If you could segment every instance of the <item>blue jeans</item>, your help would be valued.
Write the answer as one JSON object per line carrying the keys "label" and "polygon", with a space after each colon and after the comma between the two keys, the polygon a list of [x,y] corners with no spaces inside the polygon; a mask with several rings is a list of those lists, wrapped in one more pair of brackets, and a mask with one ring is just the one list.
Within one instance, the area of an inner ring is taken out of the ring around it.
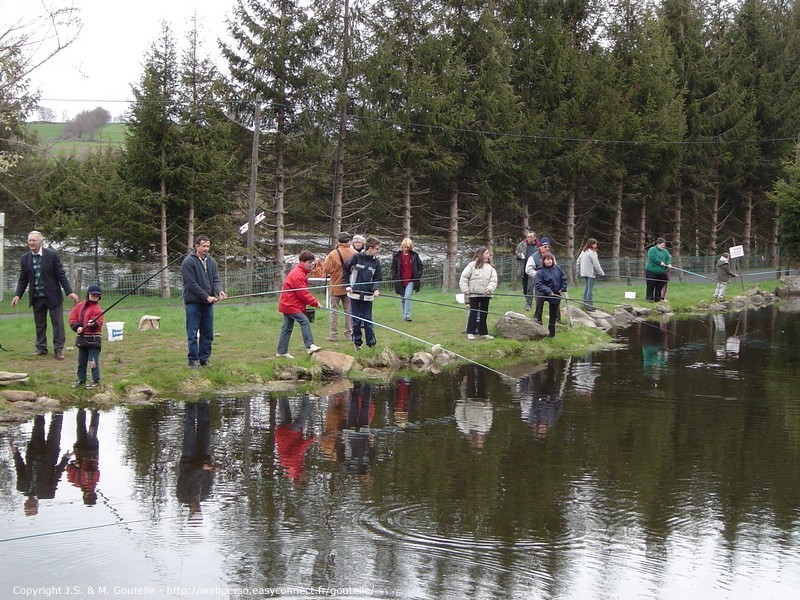
{"label": "blue jeans", "polygon": [[289,344],[295,321],[299,322],[304,345],[308,349],[314,343],[309,320],[303,312],[291,314],[283,314],[284,317],[277,348],[277,354],[284,354],[288,353]]}
{"label": "blue jeans", "polygon": [[[188,342],[188,362],[199,361],[202,365],[209,361],[212,344],[214,335],[213,322],[213,304],[189,303],[185,305],[186,327]],[[199,333],[199,344],[198,341],[198,331]]]}
{"label": "blue jeans", "polygon": [[351,298],[351,305],[353,320],[353,342],[357,348],[362,346],[362,324],[365,331],[366,343],[368,347],[372,347],[377,343],[372,322],[373,301],[364,301]]}
{"label": "blue jeans", "polygon": [[412,300],[411,300],[414,290],[414,282],[410,282],[405,286],[404,291],[400,301],[401,305],[402,315],[403,319],[407,321],[411,319],[411,312]]}
{"label": "blue jeans", "polygon": [[583,295],[583,304],[589,307],[593,307],[593,289],[595,281],[595,277],[583,277],[585,284]]}
{"label": "blue jeans", "polygon": [[90,362],[93,366],[91,368],[92,382],[100,382],[99,356],[101,348],[97,347],[89,348],[78,348],[78,359],[77,378],[79,383],[85,383],[87,379],[87,367]]}

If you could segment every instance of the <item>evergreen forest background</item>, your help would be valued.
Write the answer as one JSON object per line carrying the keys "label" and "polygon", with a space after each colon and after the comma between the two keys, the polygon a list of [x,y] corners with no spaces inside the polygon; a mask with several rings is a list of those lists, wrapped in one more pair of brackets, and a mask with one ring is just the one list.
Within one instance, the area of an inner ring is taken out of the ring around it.
{"label": "evergreen forest background", "polygon": [[[67,153],[45,142],[60,136],[48,125],[27,122],[42,107],[27,86],[27,48],[34,31],[10,27],[0,37],[0,210],[6,213],[6,236],[23,236],[32,229],[94,256],[159,260],[164,267],[187,250],[197,232],[213,237],[216,252],[284,265],[287,232],[321,232],[332,241],[341,229],[392,239],[428,237],[443,240],[454,271],[461,240],[509,252],[529,227],[552,238],[560,256],[574,257],[587,237],[596,237],[606,258],[641,257],[658,236],[668,238],[673,256],[714,256],[729,246],[743,244],[746,253],[789,262],[800,252],[800,85],[800,5],[790,0],[693,1],[505,0],[235,0],[223,42],[202,38],[196,26],[187,39],[176,39],[168,22],[151,45],[140,73],[131,73],[134,101],[122,125],[110,124],[96,111],[64,126],[61,136],[74,140]],[[206,49],[220,43],[224,64],[213,64]],[[238,228],[264,211],[265,220],[242,235]],[[59,12],[57,23],[76,18],[75,9]]]}

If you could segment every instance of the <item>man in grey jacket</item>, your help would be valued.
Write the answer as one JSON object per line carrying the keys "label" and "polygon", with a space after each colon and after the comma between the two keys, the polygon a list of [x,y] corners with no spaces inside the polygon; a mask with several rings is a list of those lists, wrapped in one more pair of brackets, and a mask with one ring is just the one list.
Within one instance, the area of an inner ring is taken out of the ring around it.
{"label": "man in grey jacket", "polygon": [[181,273],[184,281],[183,296],[185,305],[186,327],[188,342],[188,366],[193,369],[209,365],[209,361],[214,334],[213,323],[213,304],[228,297],[222,290],[216,262],[209,254],[211,245],[208,236],[198,236],[195,241],[194,248],[181,264]]}

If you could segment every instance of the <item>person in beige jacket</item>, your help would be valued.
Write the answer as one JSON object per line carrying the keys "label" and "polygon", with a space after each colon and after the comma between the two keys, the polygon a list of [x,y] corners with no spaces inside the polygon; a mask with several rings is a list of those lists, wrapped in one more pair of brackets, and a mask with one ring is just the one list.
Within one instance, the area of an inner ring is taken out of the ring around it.
{"label": "person in beige jacket", "polygon": [[498,284],[497,273],[491,262],[491,252],[483,246],[476,251],[475,259],[468,264],[463,271],[460,278],[459,287],[468,299],[470,310],[467,325],[467,339],[474,340],[476,335],[486,339],[494,339],[488,332],[487,322],[489,302]]}
{"label": "person in beige jacket", "polygon": [[324,272],[329,276],[329,286],[331,306],[333,310],[329,311],[329,335],[326,339],[332,342],[338,342],[339,314],[336,310],[345,312],[345,340],[352,341],[352,321],[350,300],[343,285],[342,266],[357,251],[350,246],[351,236],[348,232],[344,231],[338,234],[338,246],[326,256],[323,265]]}

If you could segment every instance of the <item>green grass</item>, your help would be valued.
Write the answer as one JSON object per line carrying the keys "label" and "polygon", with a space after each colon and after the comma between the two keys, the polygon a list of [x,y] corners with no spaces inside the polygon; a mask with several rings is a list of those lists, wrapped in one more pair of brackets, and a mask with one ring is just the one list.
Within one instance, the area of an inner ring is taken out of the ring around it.
{"label": "green grass", "polygon": [[121,145],[124,141],[126,127],[125,123],[113,123],[107,124],[98,130],[91,139],[63,139],[64,133],[64,123],[52,123],[34,122],[26,124],[28,128],[37,133],[39,138],[39,147],[55,155],[72,154],[83,155],[93,150],[106,147],[110,145]]}
{"label": "green grass", "polygon": [[[184,311],[179,297],[158,306],[134,307],[140,298],[130,297],[106,314],[106,321],[125,322],[123,341],[105,342],[101,354],[102,382],[121,395],[137,384],[147,384],[163,395],[193,394],[203,390],[240,389],[286,378],[320,379],[319,365],[305,354],[299,328],[295,327],[289,350],[296,358],[293,362],[274,358],[282,320],[275,300],[257,302],[248,307],[240,301],[225,301],[215,306],[215,339],[211,361],[213,366],[198,372],[187,369]],[[455,302],[455,294],[442,294],[429,287],[414,296],[413,322],[402,322],[398,296],[387,292],[375,301],[374,321],[409,335],[376,327],[378,344],[375,349],[356,352],[352,344],[343,340],[336,343],[327,342],[329,312],[318,308],[312,328],[315,342],[323,348],[356,356],[361,367],[385,365],[384,348],[399,356],[407,357],[434,344],[493,368],[500,368],[514,362],[541,362],[552,356],[566,356],[599,347],[610,339],[594,329],[560,325],[555,338],[525,343],[504,339],[468,341],[463,333],[467,315],[466,309]],[[1,356],[0,370],[29,373],[28,389],[69,402],[77,402],[90,397],[87,391],[74,392],[69,386],[75,379],[76,351],[68,350],[64,361],[32,356],[34,335],[32,316],[25,300],[15,310],[18,316],[3,319],[2,345],[14,351]],[[674,312],[683,313],[706,309],[713,294],[714,283],[690,284],[674,282],[669,285],[668,302]],[[615,304],[635,304],[644,306],[644,285],[628,287],[622,284],[601,283],[595,287],[596,307],[612,312]],[[495,322],[507,311],[524,312],[524,301],[520,293],[502,285],[490,304],[490,333],[494,333]],[[146,313],[162,317],[158,331],[137,331],[138,319]],[[636,291],[636,301],[624,300],[625,291]],[[580,297],[582,288],[570,292],[570,302]],[[109,307],[114,300],[104,296],[102,304]],[[72,333],[68,332],[68,346],[72,343]]]}

